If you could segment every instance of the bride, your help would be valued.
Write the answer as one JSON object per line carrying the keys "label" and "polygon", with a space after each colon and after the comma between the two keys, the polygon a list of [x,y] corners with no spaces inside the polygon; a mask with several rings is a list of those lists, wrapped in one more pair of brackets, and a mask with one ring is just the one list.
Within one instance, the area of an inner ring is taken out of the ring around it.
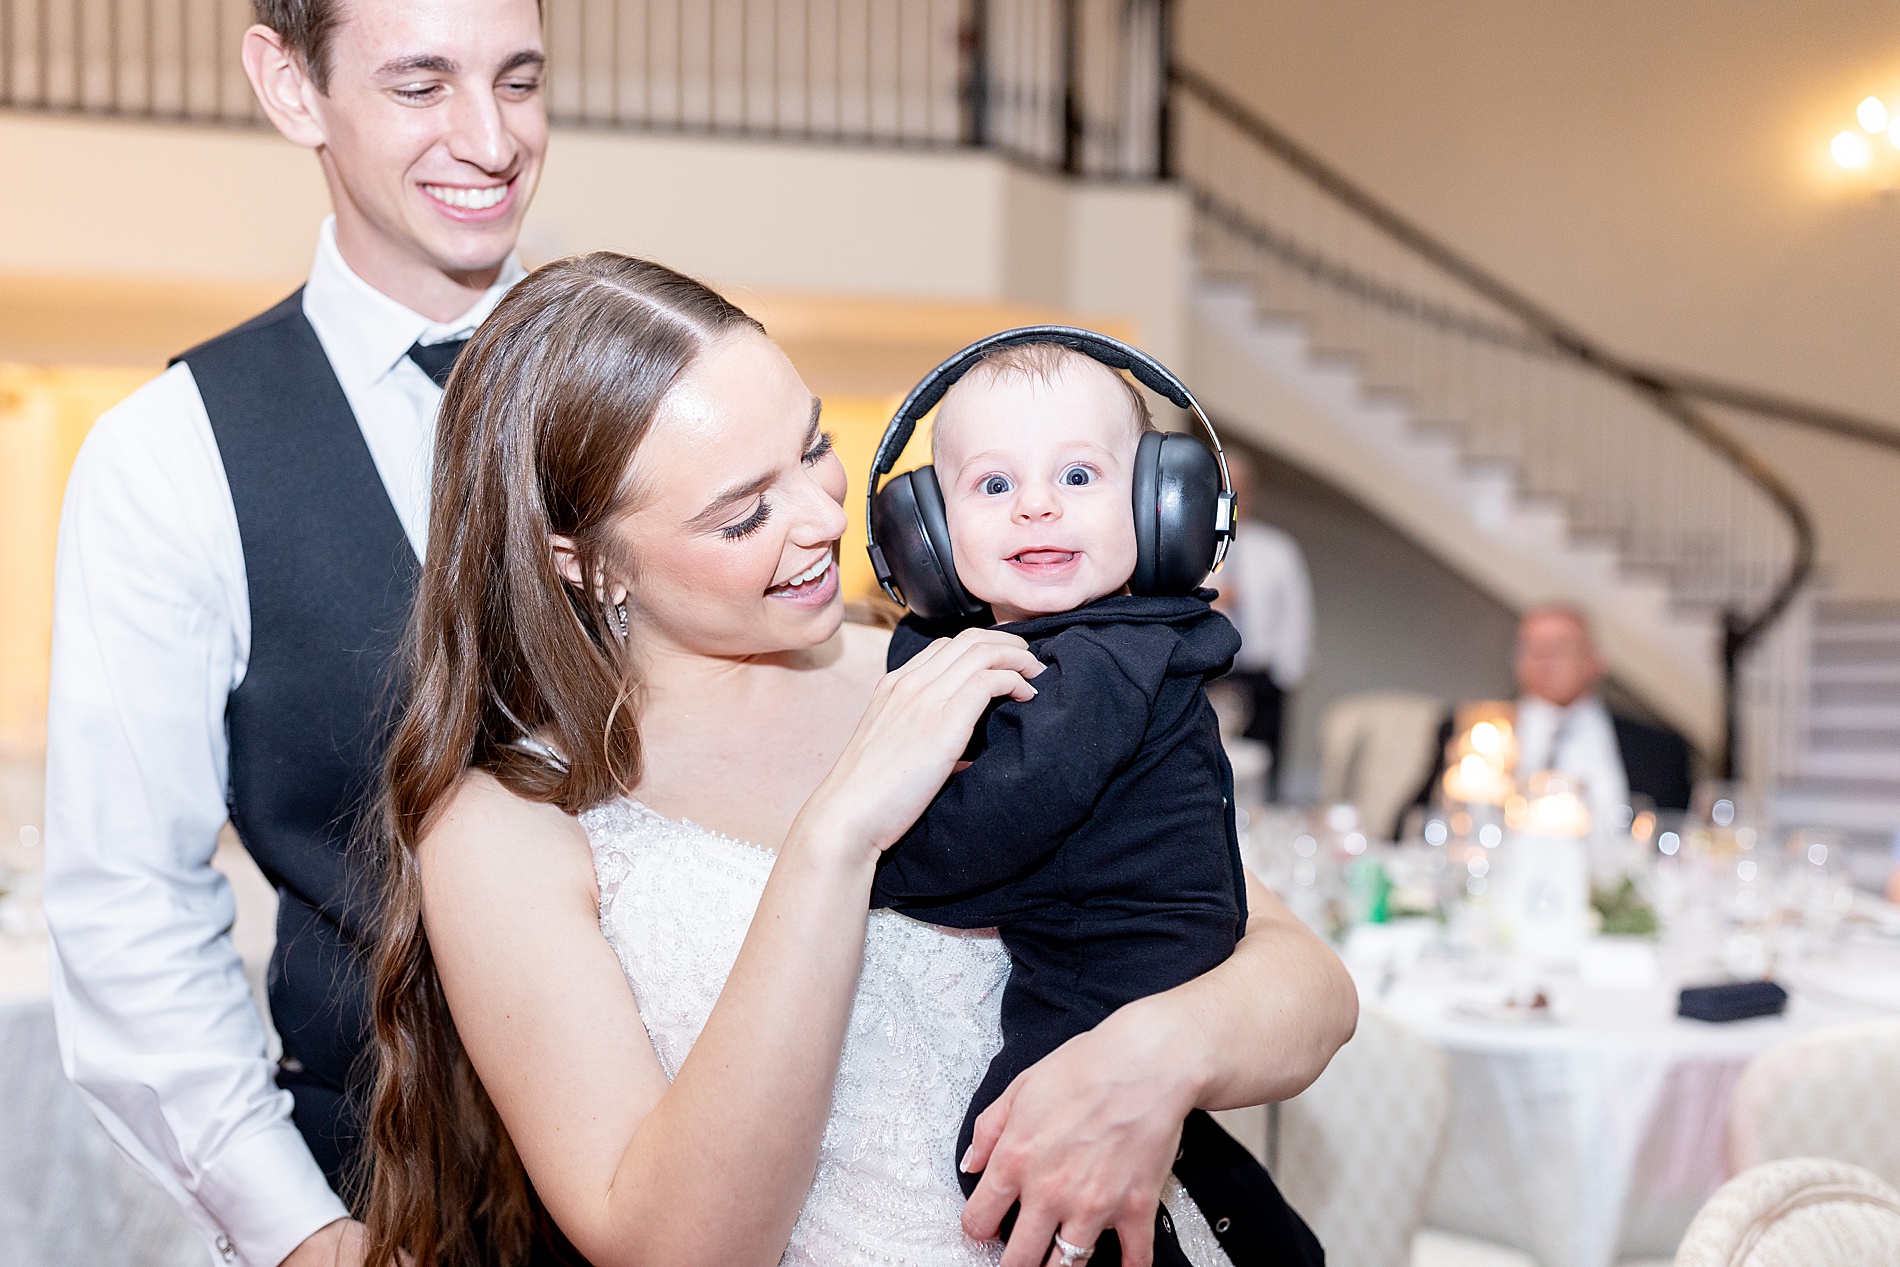
{"label": "bride", "polygon": [[[1148,1263],[1158,1199],[1196,1267],[1227,1261],[1169,1170],[1186,1113],[1284,1099],[1310,1083],[1353,1027],[1357,1001],[1338,961],[1257,884],[1247,934],[1229,962],[1186,986],[1130,1005],[1025,1073],[985,1115],[963,1165],[984,1178],[965,1206],[950,1155],[964,1106],[1000,1042],[998,1000],[1009,963],[997,940],[866,911],[875,861],[939,790],[991,697],[1025,697],[1040,666],[1013,635],[971,630],[884,674],[884,632],[843,621],[836,563],[847,483],[814,397],[758,324],[705,287],[652,263],[601,253],[552,263],[518,284],[467,346],[440,411],[428,553],[412,625],[405,707],[387,765],[383,933],[374,996],[379,1059],[368,1201],[372,1264],[521,1264],[576,1253],[594,1265],[1039,1264],[1056,1237],[1084,1249],[1113,1227],[1132,1267]],[[992,1239],[1016,1202],[1022,1208],[1006,1251]]]}

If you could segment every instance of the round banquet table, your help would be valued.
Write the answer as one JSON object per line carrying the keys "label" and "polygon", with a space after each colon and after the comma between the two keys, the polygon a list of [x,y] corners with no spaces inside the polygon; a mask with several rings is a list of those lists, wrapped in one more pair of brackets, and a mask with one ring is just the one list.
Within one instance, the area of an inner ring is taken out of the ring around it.
{"label": "round banquet table", "polygon": [[[0,935],[0,1263],[10,1267],[200,1267],[218,1260],[174,1202],[117,1149],[63,1072],[50,999],[48,948],[43,931],[21,931],[16,917]],[[270,948],[276,898],[235,842],[220,849],[215,865],[232,879],[239,910],[234,937],[257,992]]]}
{"label": "round banquet table", "polygon": [[[1424,955],[1345,948],[1365,1005],[1410,1025],[1440,1044],[1448,1054],[1452,1087],[1448,1137],[1425,1218],[1428,1225],[1522,1249],[1544,1267],[1601,1267],[1636,1258],[1670,1258],[1695,1212],[1726,1178],[1725,1131],[1731,1090],[1750,1057],[1795,1035],[1900,1010],[1900,945],[1865,946],[1836,953],[1813,965],[1792,965],[1779,978],[1792,995],[1786,1014],[1719,1025],[1676,1017],[1677,989],[1647,946],[1600,938],[1585,949],[1584,972],[1539,982],[1551,1003],[1544,1019],[1510,1019],[1485,1002],[1500,991],[1471,965]],[[1869,988],[1832,988],[1835,982],[1865,982]]]}

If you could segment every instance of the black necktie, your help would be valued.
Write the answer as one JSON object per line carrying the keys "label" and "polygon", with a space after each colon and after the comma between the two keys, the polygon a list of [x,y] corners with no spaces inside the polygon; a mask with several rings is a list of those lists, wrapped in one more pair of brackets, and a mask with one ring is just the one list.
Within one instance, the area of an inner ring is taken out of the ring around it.
{"label": "black necktie", "polygon": [[467,337],[427,345],[417,342],[408,349],[407,356],[412,360],[440,387],[445,385],[459,354],[467,342]]}
{"label": "black necktie", "polygon": [[1558,758],[1562,745],[1565,741],[1574,716],[1574,704],[1561,710],[1557,726],[1553,730],[1547,755],[1543,764],[1543,769],[1555,771],[1558,767]]}

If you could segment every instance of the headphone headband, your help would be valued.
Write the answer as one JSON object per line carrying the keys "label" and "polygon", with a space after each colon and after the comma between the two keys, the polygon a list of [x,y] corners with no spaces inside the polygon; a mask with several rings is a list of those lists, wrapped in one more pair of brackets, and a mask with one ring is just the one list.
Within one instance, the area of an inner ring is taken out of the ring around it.
{"label": "headphone headband", "polygon": [[[912,389],[893,416],[878,447],[867,482],[866,539],[874,561],[882,557],[876,541],[873,509],[881,478],[891,472],[913,435],[917,424],[962,377],[992,352],[1019,345],[1048,344],[1063,346],[1111,368],[1129,372],[1137,381],[1192,414],[1219,467],[1222,494],[1231,496],[1232,484],[1220,441],[1209,418],[1185,384],[1167,368],[1145,352],[1110,336],[1078,327],[1051,324],[1019,327],[994,334],[971,344],[940,363]],[[1224,536],[1218,546],[1214,564],[1217,569],[1229,544]]]}

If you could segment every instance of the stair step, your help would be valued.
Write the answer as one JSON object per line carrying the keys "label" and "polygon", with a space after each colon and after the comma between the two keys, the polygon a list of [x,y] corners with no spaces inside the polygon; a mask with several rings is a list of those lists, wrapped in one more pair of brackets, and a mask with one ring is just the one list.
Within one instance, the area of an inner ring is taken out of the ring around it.
{"label": "stair step", "polygon": [[1900,726],[1885,728],[1841,728],[1810,725],[1807,739],[1809,751],[1816,754],[1836,751],[1859,752],[1893,752],[1900,755]]}
{"label": "stair step", "polygon": [[1852,799],[1875,799],[1900,801],[1900,782],[1877,777],[1862,778],[1845,775],[1836,776],[1815,772],[1802,772],[1786,776],[1780,783],[1781,788],[1810,795],[1842,797]]}
{"label": "stair step", "polygon": [[1812,671],[1812,679],[1816,685],[1900,685],[1900,660],[1890,662],[1853,663],[1843,664],[1816,664]]}
{"label": "stair step", "polygon": [[1841,706],[1862,707],[1900,707],[1900,683],[1877,683],[1855,682],[1833,683],[1820,681],[1816,670],[1811,695],[1811,703],[1817,708]]}
{"label": "stair step", "polygon": [[1826,787],[1812,787],[1804,782],[1789,782],[1777,789],[1773,799],[1775,819],[1785,827],[1814,826],[1888,834],[1900,829],[1900,794],[1852,793]]}
{"label": "stair step", "polygon": [[1812,730],[1881,731],[1900,728],[1900,706],[1835,704],[1829,706],[1810,708],[1806,720]]}
{"label": "stair step", "polygon": [[1900,665],[1900,639],[1889,641],[1854,638],[1823,641],[1816,639],[1812,651],[1812,661],[1817,667],[1878,664]]}
{"label": "stair step", "polygon": [[1900,751],[1886,751],[1829,747],[1809,750],[1799,758],[1796,777],[1865,782],[1877,782],[1891,785],[1896,794],[1900,794]]}
{"label": "stair step", "polygon": [[1838,642],[1876,642],[1900,647],[1900,621],[1815,621],[1815,644],[1834,644]]}
{"label": "stair step", "polygon": [[1815,615],[1817,625],[1854,622],[1873,622],[1900,623],[1900,600],[1828,600],[1817,604]]}

